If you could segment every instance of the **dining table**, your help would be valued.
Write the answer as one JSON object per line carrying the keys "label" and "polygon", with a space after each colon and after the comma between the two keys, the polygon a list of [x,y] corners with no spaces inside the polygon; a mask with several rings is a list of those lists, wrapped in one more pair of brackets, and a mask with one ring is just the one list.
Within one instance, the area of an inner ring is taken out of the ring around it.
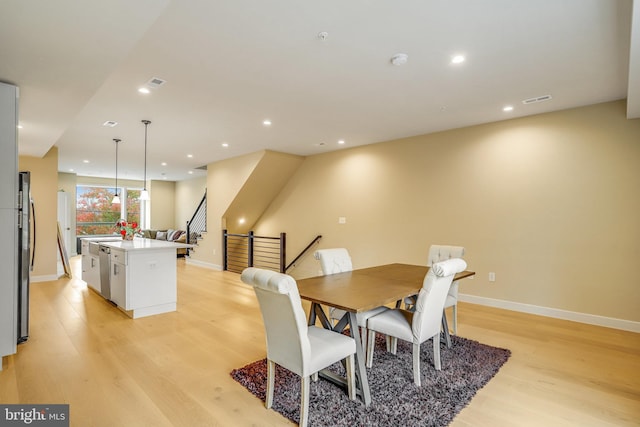
{"label": "dining table", "polygon": [[[394,263],[333,274],[302,279],[297,280],[300,298],[311,302],[309,317],[309,325],[315,325],[317,320],[325,328],[341,333],[348,327],[351,335],[356,342],[356,352],[355,369],[357,388],[357,394],[368,407],[372,401],[365,365],[365,351],[360,337],[356,314],[381,306],[393,306],[398,307],[405,298],[419,293],[426,275],[429,270],[429,266],[398,263]],[[347,312],[335,325],[331,323],[322,306],[338,308]],[[319,374],[324,378],[342,386],[346,386],[345,379],[328,370],[323,370]],[[465,270],[455,275],[454,281],[473,276],[475,272]]]}

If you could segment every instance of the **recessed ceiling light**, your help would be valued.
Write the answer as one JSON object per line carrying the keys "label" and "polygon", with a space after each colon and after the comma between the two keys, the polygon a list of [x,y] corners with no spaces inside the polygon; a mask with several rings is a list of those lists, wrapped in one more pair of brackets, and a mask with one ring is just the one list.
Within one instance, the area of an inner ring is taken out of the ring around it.
{"label": "recessed ceiling light", "polygon": [[161,165],[163,166],[167,166],[167,163],[166,162],[162,162]]}
{"label": "recessed ceiling light", "polygon": [[23,129],[23,126],[22,125],[18,125],[17,128],[19,129]]}
{"label": "recessed ceiling light", "polygon": [[90,161],[85,159],[84,161],[83,159],[83,163],[90,163]]}
{"label": "recessed ceiling light", "polygon": [[141,87],[138,89],[138,93],[139,92],[143,94],[148,94],[150,93],[150,89],[146,87]]}
{"label": "recessed ceiling light", "polygon": [[323,41],[326,40],[328,36],[328,32],[324,31],[319,33],[318,33],[317,37],[319,37],[317,38]]}
{"label": "recessed ceiling light", "polygon": [[263,125],[268,126],[269,126],[273,123],[269,120],[267,119],[263,121]]}
{"label": "recessed ceiling light", "polygon": [[69,172],[74,172],[74,169],[70,168],[72,169],[69,169]]}
{"label": "recessed ceiling light", "polygon": [[344,140],[340,140],[339,139],[338,144],[343,145],[341,144],[345,144],[345,141]]}
{"label": "recessed ceiling light", "polygon": [[188,159],[189,158],[193,158],[193,155],[191,154],[187,154]]}
{"label": "recessed ceiling light", "polygon": [[397,66],[406,64],[408,60],[408,55],[404,53],[399,53],[394,55],[393,55],[390,61],[392,64]]}
{"label": "recessed ceiling light", "polygon": [[191,171],[188,171],[188,174],[193,174],[193,171],[189,170]]}
{"label": "recessed ceiling light", "polygon": [[459,64],[465,61],[465,57],[462,55],[456,55],[452,57],[451,62],[453,64]]}
{"label": "recessed ceiling light", "polygon": [[241,224],[244,224],[245,223],[245,219],[244,218],[240,218],[238,222]]}
{"label": "recessed ceiling light", "polygon": [[226,148],[230,145],[229,144],[225,142],[226,143],[222,143],[221,146],[225,148]]}
{"label": "recessed ceiling light", "polygon": [[503,111],[506,112],[508,112],[513,111],[514,107],[510,105],[506,105],[508,106],[503,107]]}

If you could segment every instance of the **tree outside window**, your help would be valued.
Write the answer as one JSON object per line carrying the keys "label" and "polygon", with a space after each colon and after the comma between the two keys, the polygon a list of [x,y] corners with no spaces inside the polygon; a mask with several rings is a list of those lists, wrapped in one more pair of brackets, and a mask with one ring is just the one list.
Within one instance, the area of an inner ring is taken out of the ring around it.
{"label": "tree outside window", "polygon": [[[78,185],[77,190],[76,219],[76,236],[113,234],[115,225],[118,220],[123,218],[130,222],[135,222],[140,223],[141,210],[139,198],[140,190],[120,188],[119,192],[121,199],[124,203],[118,204],[112,204],[112,200],[115,195],[115,189],[112,187],[86,186]],[[126,199],[122,197],[123,193],[127,195]]]}

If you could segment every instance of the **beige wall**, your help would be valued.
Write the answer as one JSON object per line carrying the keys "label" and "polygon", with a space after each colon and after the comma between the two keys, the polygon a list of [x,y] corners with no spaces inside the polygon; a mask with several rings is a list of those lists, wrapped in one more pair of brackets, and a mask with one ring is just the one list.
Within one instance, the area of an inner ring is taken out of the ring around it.
{"label": "beige wall", "polygon": [[[450,244],[466,246],[469,269],[477,271],[476,279],[463,281],[460,292],[479,297],[640,322],[640,287],[634,270],[640,251],[640,120],[626,120],[624,102],[613,102],[399,140],[308,157],[253,230],[264,236],[287,232],[289,258],[295,257],[317,233],[324,235],[319,247],[348,247],[356,268],[391,262],[425,263],[430,244]],[[310,255],[291,274],[299,278],[317,274],[318,266]],[[496,282],[488,282],[488,272],[496,272]],[[340,216],[346,217],[346,224],[337,224]]]}
{"label": "beige wall", "polygon": [[175,218],[175,182],[171,181],[151,181],[148,187],[150,195],[150,229],[174,229],[176,221]]}
{"label": "beige wall", "polygon": [[19,171],[31,171],[31,192],[36,212],[36,228],[37,236],[34,266],[31,276],[32,281],[51,280],[57,278],[57,256],[58,252],[57,237],[57,203],[58,181],[57,177],[58,157],[58,149],[54,147],[42,158],[27,156],[19,156]]}
{"label": "beige wall", "polygon": [[176,229],[186,229],[186,222],[190,220],[203,197],[205,193],[207,184],[206,176],[192,179],[176,182],[175,189],[175,216],[176,222],[173,227]]}

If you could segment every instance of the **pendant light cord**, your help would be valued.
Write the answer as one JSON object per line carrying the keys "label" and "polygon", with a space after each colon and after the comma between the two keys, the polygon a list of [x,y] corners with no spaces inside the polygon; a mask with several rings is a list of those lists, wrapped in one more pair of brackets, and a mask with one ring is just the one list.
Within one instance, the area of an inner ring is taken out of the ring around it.
{"label": "pendant light cord", "polygon": [[116,145],[116,157],[115,184],[115,195],[118,196],[118,147],[120,140],[118,139],[114,139],[114,141]]}
{"label": "pendant light cord", "polygon": [[144,158],[144,190],[146,190],[146,180],[147,160],[147,133],[148,125],[152,122],[148,120],[142,120],[142,124],[143,122],[145,126],[145,137]]}
{"label": "pendant light cord", "polygon": [[116,200],[117,197],[119,201],[118,188],[118,150],[119,142],[121,142],[121,139],[114,138],[113,141],[115,142],[116,146],[116,158],[115,179],[115,196],[113,200]]}

